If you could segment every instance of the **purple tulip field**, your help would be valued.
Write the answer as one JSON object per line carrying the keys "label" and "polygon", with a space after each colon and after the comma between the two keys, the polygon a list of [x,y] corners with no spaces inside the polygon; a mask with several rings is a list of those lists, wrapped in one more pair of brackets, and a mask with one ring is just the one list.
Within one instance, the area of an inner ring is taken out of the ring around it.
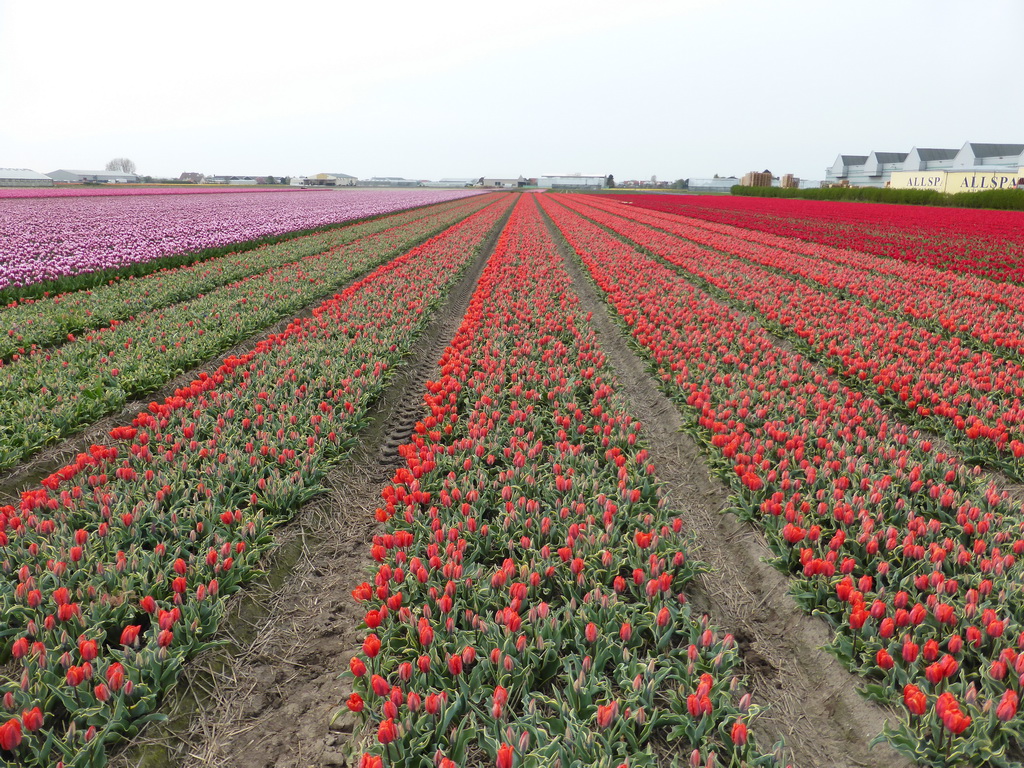
{"label": "purple tulip field", "polygon": [[298,190],[268,194],[253,191],[205,194],[126,194],[111,195],[79,194],[71,196],[9,197],[0,198],[0,291],[97,271],[147,262],[157,258],[357,219],[476,194],[470,190],[408,190]]}

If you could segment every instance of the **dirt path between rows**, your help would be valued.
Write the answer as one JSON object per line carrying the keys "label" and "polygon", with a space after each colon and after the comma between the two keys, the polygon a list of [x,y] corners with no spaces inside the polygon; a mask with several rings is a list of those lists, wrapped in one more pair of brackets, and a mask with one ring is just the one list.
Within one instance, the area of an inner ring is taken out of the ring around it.
{"label": "dirt path between rows", "polygon": [[620,391],[627,396],[631,414],[643,423],[643,434],[669,504],[680,511],[695,539],[694,556],[710,568],[691,589],[694,604],[709,614],[716,625],[737,637],[754,702],[769,707],[756,721],[755,729],[762,747],[783,738],[798,768],[896,768],[910,764],[885,744],[869,748],[870,740],[880,733],[885,719],[896,720],[895,715],[861,697],[855,690],[860,681],[820,648],[829,641],[830,633],[824,622],[805,616],[788,593],[789,580],[764,561],[772,555],[760,533],[727,511],[729,491],[711,475],[696,443],[682,431],[683,421],[675,405],[659,390],[641,358],[635,354],[588,275],[548,220],[584,309],[593,313],[592,321],[602,349],[616,373]]}
{"label": "dirt path between rows", "polygon": [[505,215],[486,242],[480,254],[449,295],[375,407],[372,419],[351,456],[325,477],[328,493],[305,507],[297,518],[279,531],[270,577],[246,588],[235,600],[225,627],[231,653],[210,652],[189,663],[170,713],[173,728],[149,729],[139,741],[116,758],[112,768],[131,766],[172,766],[186,768],[302,768],[345,765],[354,740],[359,740],[357,721],[346,711],[331,722],[352,690],[348,681],[339,678],[361,641],[362,612],[350,591],[367,578],[372,563],[368,546],[379,525],[374,518],[382,486],[390,481],[399,461],[397,450],[423,415],[425,383],[438,372],[438,361],[460,324],[485,265],[509,216]]}

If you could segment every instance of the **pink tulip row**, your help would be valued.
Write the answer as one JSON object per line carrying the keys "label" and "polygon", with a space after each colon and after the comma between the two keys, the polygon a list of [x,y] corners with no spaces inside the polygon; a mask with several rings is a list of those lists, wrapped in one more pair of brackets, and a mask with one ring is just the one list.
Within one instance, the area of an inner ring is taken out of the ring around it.
{"label": "pink tulip row", "polygon": [[444,767],[484,764],[505,768],[548,765],[651,766],[658,764],[656,744],[665,742],[691,766],[772,766],[778,759],[757,749],[747,727],[756,710],[738,688],[736,644],[694,613],[681,590],[695,574],[683,548],[682,521],[664,503],[638,424],[624,408],[605,358],[533,198],[524,195],[502,233],[455,338],[442,355],[440,379],[426,384],[428,413],[401,452],[406,462],[383,492],[378,518],[386,525],[370,549],[378,565],[373,578],[352,593],[366,605],[364,642],[349,666],[356,690],[346,704],[371,724],[378,746],[362,756],[362,766],[400,766],[425,760]]}
{"label": "pink tulip row", "polygon": [[478,193],[471,190],[360,190],[339,192],[288,191],[275,194],[262,193],[151,195],[21,199],[6,199],[0,206],[0,290],[102,270],[147,262],[163,257],[371,216]]}
{"label": "pink tulip row", "polygon": [[202,295],[218,287],[275,267],[279,267],[373,234],[421,219],[440,211],[469,204],[477,198],[462,199],[392,214],[328,231],[295,238],[240,253],[230,253],[183,266],[163,269],[146,275],[129,277],[85,290],[77,290],[36,299],[26,298],[0,309],[0,327],[6,328],[6,334],[0,334],[0,359],[6,360],[15,354],[25,355],[39,347],[61,344],[68,335],[97,328],[162,307]]}
{"label": "pink tulip row", "polygon": [[1016,597],[1024,563],[1024,509],[956,457],[937,450],[928,439],[890,416],[880,404],[857,389],[845,386],[801,355],[782,349],[756,319],[743,315],[660,260],[645,255],[576,212],[566,196],[545,197],[540,201],[581,259],[625,327],[654,368],[664,391],[675,401],[717,472],[731,485],[736,512],[763,525],[780,567],[794,575],[794,594],[802,606],[826,618],[834,632],[830,650],[867,680],[868,695],[905,707],[903,720],[884,733],[892,745],[926,766],[952,766],[970,758],[972,765],[997,766],[1006,749],[1014,749],[1024,721],[1016,707],[1024,688],[1024,608]]}
{"label": "pink tulip row", "polygon": [[287,264],[249,275],[190,300],[155,310],[74,337],[57,349],[38,349],[23,357],[16,354],[8,365],[0,364],[0,406],[10,419],[10,427],[0,435],[0,470],[15,465],[46,445],[122,408],[129,399],[155,390],[180,373],[206,361],[222,351],[338,289],[361,274],[402,253],[489,203],[489,197],[478,197],[460,204],[433,209],[425,216]]}
{"label": "pink tulip row", "polygon": [[240,357],[230,358],[212,375],[205,375],[111,433],[111,444],[97,445],[23,495],[18,506],[0,507],[0,650],[12,663],[0,684],[0,761],[34,767],[103,765],[105,750],[156,714],[162,696],[178,678],[183,660],[201,650],[214,635],[224,611],[223,598],[254,573],[274,526],[294,515],[302,503],[318,493],[323,475],[349,452],[373,402],[438,305],[511,205],[500,197],[489,206],[378,269]]}
{"label": "pink tulip row", "polygon": [[0,199],[27,198],[109,197],[116,196],[168,195],[219,194],[230,194],[296,191],[289,186],[237,187],[213,186],[151,185],[139,186],[135,185],[117,184],[119,185],[95,186],[74,185],[70,186],[5,188],[0,189]]}

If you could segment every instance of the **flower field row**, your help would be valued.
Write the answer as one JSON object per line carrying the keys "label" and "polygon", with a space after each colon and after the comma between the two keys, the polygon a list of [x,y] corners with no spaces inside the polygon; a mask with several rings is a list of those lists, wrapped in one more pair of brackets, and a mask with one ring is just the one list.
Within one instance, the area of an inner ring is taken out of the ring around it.
{"label": "flower field row", "polygon": [[696,571],[684,552],[681,520],[659,501],[659,487],[636,421],[624,411],[609,379],[610,371],[532,196],[522,197],[501,237],[457,334],[442,356],[440,379],[427,385],[426,401],[430,411],[401,452],[406,462],[385,490],[378,518],[387,525],[370,549],[378,565],[373,581],[357,587],[352,596],[366,604],[364,643],[349,665],[356,689],[346,705],[373,725],[376,747],[363,755],[361,766],[455,766],[471,762],[509,768],[586,765],[598,767],[656,765],[655,741],[666,739],[695,766],[776,765],[776,758],[757,750],[747,727],[756,710],[737,688],[737,643],[692,613],[682,590]]}
{"label": "flower field row", "polygon": [[120,185],[90,186],[25,187],[0,189],[0,199],[21,198],[109,197],[116,196],[166,195],[228,194],[295,191],[291,186],[227,187],[221,185],[199,186],[169,185]]}
{"label": "flower field row", "polygon": [[477,194],[471,190],[364,190],[356,191],[296,191],[267,194],[260,192],[227,194],[167,195],[8,199],[0,207],[0,290],[154,260],[163,257],[356,219]]}
{"label": "flower field row", "polygon": [[638,195],[616,195],[616,199],[627,201],[633,205],[771,233],[854,250],[959,273],[970,273],[1000,281],[1024,281],[1024,245],[1019,241],[1022,213],[866,203],[849,203],[706,196],[694,197]]}
{"label": "flower field row", "polygon": [[1003,354],[1020,354],[1024,344],[1020,330],[1024,322],[1024,286],[993,281],[970,274],[958,274],[929,267],[739,227],[588,199],[587,204],[678,235],[703,245],[725,251],[829,288],[838,293],[904,316],[934,331],[959,335],[979,348]]}
{"label": "flower field row", "polygon": [[0,423],[7,426],[0,434],[0,468],[11,467],[48,444],[122,408],[129,399],[152,391],[176,376],[337,289],[364,272],[405,251],[482,207],[487,197],[437,211],[410,222],[216,288],[192,300],[156,310],[83,335],[55,349],[36,350],[0,367]]}
{"label": "flower field row", "polygon": [[442,210],[482,204],[460,199],[427,208],[401,212],[325,232],[293,239],[242,253],[232,253],[184,266],[163,270],[144,276],[115,281],[95,288],[13,303],[0,311],[0,327],[6,328],[6,335],[0,336],[0,358],[5,360],[14,354],[24,354],[34,348],[63,342],[69,333],[76,334],[203,294],[215,288],[347,243],[357,239],[426,217]]}
{"label": "flower field row", "polygon": [[1019,599],[1024,547],[1024,510],[959,459],[939,451],[919,433],[895,420],[872,398],[841,383],[798,354],[780,349],[762,326],[697,287],[669,266],[643,255],[551,197],[540,201],[584,264],[704,448],[712,464],[731,487],[737,511],[763,526],[780,568],[791,573],[798,602],[829,621],[835,633],[829,649],[868,681],[867,693],[902,707],[904,720],[885,731],[891,743],[924,765],[1011,766],[1024,722],[1017,708],[1024,684],[1024,606]]}
{"label": "flower field row", "polygon": [[[973,349],[956,336],[944,336],[857,301],[845,298],[723,251],[713,251],[619,217],[592,211],[594,219],[716,288],[728,298],[754,310],[763,323],[795,342],[798,347],[842,378],[868,390],[902,416],[938,432],[958,447],[969,460],[990,463],[1018,478],[1024,478],[1024,367],[1015,361]],[[745,252],[742,241],[718,240],[720,248]]]}
{"label": "flower field row", "polygon": [[104,749],[153,715],[161,696],[176,679],[183,661],[210,640],[223,610],[223,598],[253,573],[271,528],[294,514],[300,504],[318,492],[320,477],[348,451],[371,403],[451,285],[465,269],[511,204],[503,197],[405,255],[386,264],[241,357],[229,359],[213,376],[205,376],[111,433],[114,442],[94,448],[23,496],[19,505],[0,508],[0,643],[13,672],[0,683],[0,757],[27,766],[95,766],[105,764]]}

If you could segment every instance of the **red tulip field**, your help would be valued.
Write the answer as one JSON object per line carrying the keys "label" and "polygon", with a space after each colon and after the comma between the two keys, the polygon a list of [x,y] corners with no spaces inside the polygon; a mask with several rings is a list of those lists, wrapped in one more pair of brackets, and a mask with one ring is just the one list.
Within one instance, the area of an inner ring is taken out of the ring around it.
{"label": "red tulip field", "polygon": [[150,765],[568,768],[911,766],[1009,768],[1024,760],[1024,372],[1024,270],[1020,214],[949,210],[903,213],[890,206],[697,197],[490,193],[441,202],[61,294],[14,300],[0,312],[0,764],[37,768]]}

